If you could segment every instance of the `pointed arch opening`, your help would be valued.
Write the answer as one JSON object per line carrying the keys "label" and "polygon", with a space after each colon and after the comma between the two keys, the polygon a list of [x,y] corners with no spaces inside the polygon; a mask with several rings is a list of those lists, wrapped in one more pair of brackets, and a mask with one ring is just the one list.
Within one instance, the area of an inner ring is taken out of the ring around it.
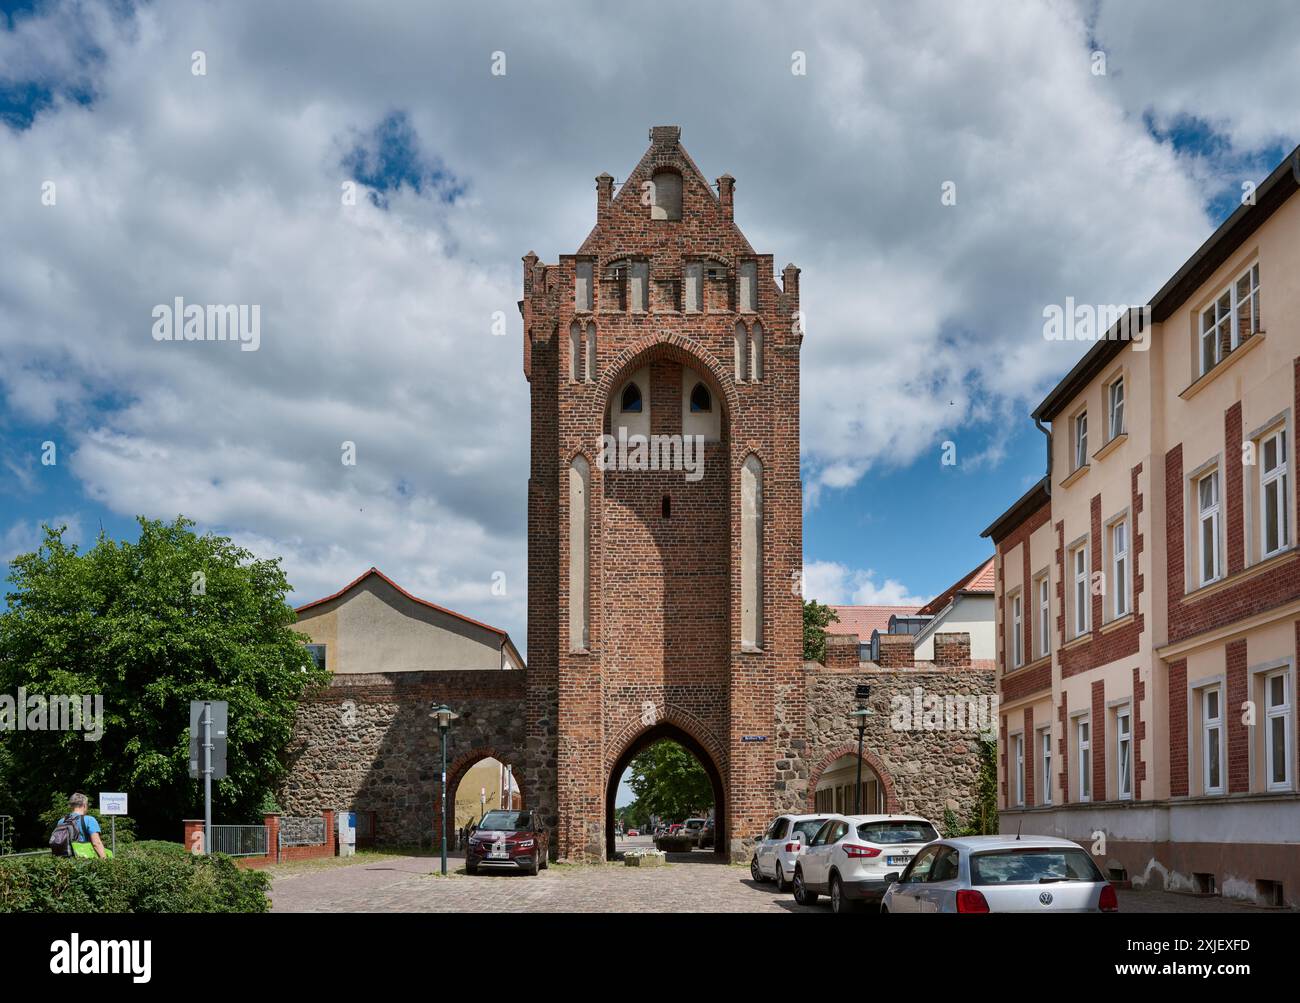
{"label": "pointed arch opening", "polygon": [[586,458],[578,454],[571,463],[569,471],[569,650],[575,652],[586,651],[590,646],[590,467]]}
{"label": "pointed arch opening", "polygon": [[[623,850],[635,845],[653,845],[643,837],[619,840],[616,834],[619,822],[632,822],[640,833],[654,814],[660,821],[685,824],[687,817],[713,821],[711,833],[706,839],[713,845],[696,849],[677,858],[683,861],[691,859],[710,860],[727,854],[725,789],[719,767],[707,750],[694,736],[670,721],[660,721],[641,732],[615,760],[608,777],[606,793],[606,857],[612,860]],[[634,802],[642,799],[635,796],[629,804],[629,790],[622,783],[630,768],[642,753],[652,753],[642,768],[649,770],[662,765],[664,772],[680,772],[683,764],[688,770],[697,763],[708,785],[684,783],[682,791],[662,798],[648,797],[649,804],[638,808]],[[658,765],[653,754],[657,748],[667,762]]]}

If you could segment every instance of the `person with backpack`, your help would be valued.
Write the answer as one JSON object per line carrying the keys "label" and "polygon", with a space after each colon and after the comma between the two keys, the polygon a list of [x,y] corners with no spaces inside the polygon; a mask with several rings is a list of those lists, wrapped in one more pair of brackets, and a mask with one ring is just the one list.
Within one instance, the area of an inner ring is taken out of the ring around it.
{"label": "person with backpack", "polygon": [[94,817],[87,814],[88,797],[81,793],[74,793],[69,799],[69,813],[59,820],[50,839],[50,849],[55,856],[70,857],[96,857],[106,859],[112,855],[104,847],[100,833],[100,825]]}

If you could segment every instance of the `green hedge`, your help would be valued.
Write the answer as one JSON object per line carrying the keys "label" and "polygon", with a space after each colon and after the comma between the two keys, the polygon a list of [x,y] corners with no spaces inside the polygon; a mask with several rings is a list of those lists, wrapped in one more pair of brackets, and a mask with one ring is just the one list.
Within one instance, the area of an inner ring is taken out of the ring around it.
{"label": "green hedge", "polygon": [[260,871],[238,869],[231,858],[220,855],[200,857],[187,854],[180,844],[140,843],[123,850],[112,860],[67,859],[44,856],[0,860],[0,913],[27,912],[58,913],[258,913],[268,911],[269,876]]}

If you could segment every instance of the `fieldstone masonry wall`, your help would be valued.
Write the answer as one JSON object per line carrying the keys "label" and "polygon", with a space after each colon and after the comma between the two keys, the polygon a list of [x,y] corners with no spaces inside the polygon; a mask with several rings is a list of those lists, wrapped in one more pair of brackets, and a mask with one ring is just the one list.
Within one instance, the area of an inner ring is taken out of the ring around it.
{"label": "fieldstone masonry wall", "polygon": [[[431,709],[444,701],[459,714],[448,735],[448,793],[453,798],[456,785],[469,767],[488,755],[513,764],[524,763],[526,672],[465,670],[335,676],[329,686],[300,703],[290,752],[290,774],[280,794],[281,805],[288,815],[313,815],[324,809],[375,811],[377,843],[430,845],[440,829],[440,738],[435,720],[428,716]],[[519,777],[526,804],[528,797],[527,778]]]}
{"label": "fieldstone masonry wall", "polygon": [[[813,795],[820,773],[834,760],[857,751],[857,732],[849,716],[855,706],[854,693],[858,684],[871,684],[871,715],[864,737],[864,759],[880,775],[890,810],[920,814],[938,823],[949,808],[963,821],[969,820],[977,807],[980,723],[994,729],[997,716],[994,670],[966,667],[940,667],[927,662],[908,669],[888,669],[867,662],[849,671],[805,662],[807,701],[807,744],[805,756],[786,761],[777,781],[787,794],[787,805],[813,811]],[[974,698],[976,707],[988,707],[988,718],[964,729],[948,727],[943,714],[945,703],[954,704],[957,697]],[[906,722],[905,730],[894,726]]]}

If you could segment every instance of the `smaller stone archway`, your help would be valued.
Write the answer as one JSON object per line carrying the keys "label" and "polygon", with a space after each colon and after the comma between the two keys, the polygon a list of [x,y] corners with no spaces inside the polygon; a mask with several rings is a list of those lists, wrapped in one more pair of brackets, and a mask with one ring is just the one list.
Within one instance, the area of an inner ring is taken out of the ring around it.
{"label": "smaller stone archway", "polygon": [[[454,826],[456,793],[461,782],[472,767],[486,759],[494,759],[514,767],[513,776],[518,786],[522,807],[528,807],[528,792],[523,780],[522,759],[517,753],[492,746],[482,746],[461,754],[448,766],[446,790],[452,810],[448,820],[448,839],[454,845]],[[435,786],[433,820],[433,848],[439,850],[441,843],[443,808],[441,783]]]}
{"label": "smaller stone archway", "polygon": [[701,742],[687,731],[670,721],[662,720],[637,734],[623,749],[611,766],[607,783],[605,803],[605,847],[607,859],[614,859],[615,847],[615,801],[620,779],[633,758],[643,750],[662,740],[674,741],[688,750],[704,768],[713,789],[715,829],[714,850],[715,855],[725,854],[727,849],[726,818],[727,805],[722,774],[713,757]]}
{"label": "smaller stone archway", "polygon": [[[816,796],[819,783],[823,776],[831,765],[844,758],[858,758],[858,744],[854,742],[841,745],[829,751],[820,761],[818,765],[811,773],[808,784],[807,807],[809,812],[816,812]],[[892,776],[878,756],[864,748],[861,754],[861,760],[876,776],[881,784],[885,809],[886,813],[898,813],[900,809]]]}

